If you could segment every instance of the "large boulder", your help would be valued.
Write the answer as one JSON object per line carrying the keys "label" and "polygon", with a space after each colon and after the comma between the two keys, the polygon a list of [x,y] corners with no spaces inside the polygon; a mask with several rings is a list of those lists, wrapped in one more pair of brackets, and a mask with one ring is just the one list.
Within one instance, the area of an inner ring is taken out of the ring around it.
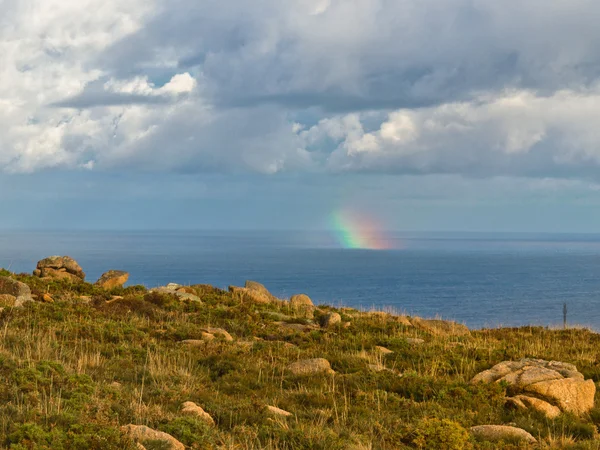
{"label": "large boulder", "polygon": [[262,284],[258,282],[250,280],[247,280],[244,287],[253,293],[259,293],[262,297],[267,298],[272,302],[278,300],[275,296],[271,294],[269,290]]}
{"label": "large boulder", "polygon": [[556,417],[557,407],[560,411],[569,412],[578,415],[584,414],[593,408],[596,388],[593,380],[584,380],[583,376],[574,365],[562,362],[526,358],[519,361],[504,361],[478,374],[472,379],[472,383],[485,382],[508,383],[511,393],[520,394],[508,399],[508,403],[520,408],[525,407],[544,413],[548,417]]}
{"label": "large boulder", "polygon": [[273,302],[273,297],[269,294],[267,294],[259,290],[256,290],[245,287],[229,286],[229,290],[235,297],[244,302],[246,301],[254,303],[259,303],[264,304]]}
{"label": "large boulder", "polygon": [[33,300],[30,289],[28,285],[8,277],[0,276],[0,300],[3,306],[21,306],[25,303]]}
{"label": "large boulder", "polygon": [[524,441],[531,444],[537,443],[537,440],[528,432],[522,429],[510,426],[496,425],[482,425],[480,426],[475,426],[470,428],[470,431],[475,438],[479,440],[493,442],[502,441],[506,441],[510,442],[515,441]]}
{"label": "large boulder", "polygon": [[411,324],[416,328],[420,329],[433,335],[444,336],[462,336],[469,335],[470,331],[465,325],[450,321],[434,319],[423,319],[416,317],[410,319]]}
{"label": "large boulder", "polygon": [[136,425],[130,424],[125,426],[121,427],[121,431],[128,436],[135,442],[143,445],[146,443],[153,445],[160,442],[160,448],[167,450],[185,450],[185,446],[179,441],[169,434],[155,430],[143,425]]}
{"label": "large boulder", "polygon": [[329,361],[323,358],[316,358],[310,359],[300,360],[291,364],[286,367],[288,371],[295,375],[311,375],[321,373],[327,373],[331,374],[335,372],[331,368]]}
{"label": "large boulder", "polygon": [[292,309],[299,317],[310,319],[314,318],[314,311],[315,307],[312,301],[308,295],[304,294],[299,294],[291,297],[289,302]]}
{"label": "large boulder", "polygon": [[129,273],[124,271],[116,270],[111,270],[102,274],[102,275],[95,284],[105,289],[112,289],[116,287],[121,287],[127,282],[129,277]]}
{"label": "large boulder", "polygon": [[37,276],[42,277],[48,277],[62,279],[66,279],[73,282],[83,281],[85,278],[85,274],[80,265],[72,258],[68,256],[52,256],[39,261],[33,273]]}

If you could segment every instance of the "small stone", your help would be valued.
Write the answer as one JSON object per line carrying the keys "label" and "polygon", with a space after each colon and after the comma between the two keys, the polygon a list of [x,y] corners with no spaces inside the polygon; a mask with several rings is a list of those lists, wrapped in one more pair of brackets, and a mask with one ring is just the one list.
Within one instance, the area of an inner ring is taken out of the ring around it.
{"label": "small stone", "polygon": [[315,358],[313,359],[307,359],[298,361],[291,364],[287,366],[287,370],[296,375],[309,375],[321,373],[335,373],[331,368],[330,362],[323,358]]}
{"label": "small stone", "polygon": [[232,336],[225,330],[221,328],[205,327],[207,328],[202,328],[201,331],[212,334],[218,337],[220,336],[221,337],[226,341],[230,342],[234,340]]}
{"label": "small stone", "polygon": [[121,427],[121,431],[133,440],[142,444],[146,443],[161,442],[165,450],[185,450],[185,446],[179,441],[169,434],[155,430],[143,425],[136,425],[130,424],[125,426]]}
{"label": "small stone", "polygon": [[201,407],[195,403],[190,401],[186,401],[188,402],[183,403],[181,409],[182,413],[196,416],[208,424],[214,427],[215,423],[213,418]]}
{"label": "small stone", "polygon": [[394,353],[393,351],[386,348],[382,346],[376,346],[375,348],[377,352],[381,353],[382,354],[390,354]]}
{"label": "small stone", "polygon": [[289,417],[292,416],[292,413],[276,407],[274,406],[267,406],[267,409],[270,414],[277,416],[285,417]]}
{"label": "small stone", "polygon": [[537,443],[537,440],[528,432],[522,429],[510,426],[496,425],[482,425],[469,428],[471,432],[476,439],[493,442],[504,440],[522,440],[532,444]]}
{"label": "small stone", "polygon": [[407,343],[411,344],[412,345],[420,345],[425,343],[425,340],[420,338],[406,338]]}
{"label": "small stone", "polygon": [[48,303],[54,303],[54,300],[50,294],[46,293],[45,292],[42,296],[42,301]]}

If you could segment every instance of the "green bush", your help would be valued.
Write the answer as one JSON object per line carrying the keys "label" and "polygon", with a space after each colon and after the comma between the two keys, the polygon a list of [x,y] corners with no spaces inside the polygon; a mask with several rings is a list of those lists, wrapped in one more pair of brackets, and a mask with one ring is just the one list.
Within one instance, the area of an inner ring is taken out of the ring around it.
{"label": "green bush", "polygon": [[468,450],[472,448],[468,431],[457,423],[447,419],[423,418],[416,426],[413,432],[414,436],[412,442],[417,448],[424,449],[449,450]]}

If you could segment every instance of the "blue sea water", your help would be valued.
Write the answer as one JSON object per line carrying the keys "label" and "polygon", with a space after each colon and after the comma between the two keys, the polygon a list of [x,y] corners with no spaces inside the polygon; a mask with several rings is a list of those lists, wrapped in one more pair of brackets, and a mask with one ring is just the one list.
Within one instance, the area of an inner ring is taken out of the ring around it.
{"label": "blue sea water", "polygon": [[53,254],[69,255],[76,259],[86,271],[88,281],[94,281],[107,269],[127,270],[131,274],[129,284],[142,284],[151,287],[173,282],[184,284],[206,283],[225,288],[230,284],[242,285],[247,278],[262,282],[276,295],[285,297],[298,293],[307,293],[315,302],[366,308],[390,308],[413,315],[454,319],[473,328],[535,324],[553,326],[562,324],[563,303],[567,303],[569,323],[600,330],[600,235],[450,234],[393,234],[394,250],[357,250],[340,248],[334,238],[327,232],[250,232],[184,231],[102,232],[12,232],[0,232],[0,266],[15,272],[31,272],[39,259]]}

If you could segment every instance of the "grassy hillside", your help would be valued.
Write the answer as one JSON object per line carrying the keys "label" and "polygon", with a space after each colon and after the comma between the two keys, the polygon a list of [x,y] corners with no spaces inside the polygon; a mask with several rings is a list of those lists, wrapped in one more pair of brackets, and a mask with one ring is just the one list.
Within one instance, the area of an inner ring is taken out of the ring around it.
{"label": "grassy hillside", "polygon": [[[20,308],[5,308],[0,314],[0,448],[16,449],[136,449],[136,445],[119,430],[124,424],[140,424],[169,433],[190,449],[262,449],[495,449],[500,444],[476,443],[466,431],[472,425],[513,423],[540,438],[540,448],[600,449],[594,438],[600,419],[600,408],[580,419],[565,413],[553,421],[533,413],[508,410],[504,404],[506,385],[469,385],[473,375],[503,360],[531,357],[575,363],[586,378],[600,381],[600,336],[585,330],[554,330],[531,328],[472,331],[470,335],[430,334],[393,315],[364,313],[353,310],[336,310],[349,325],[301,327],[286,324],[318,324],[331,307],[317,308],[313,322],[296,316],[287,302],[260,304],[240,300],[238,296],[207,286],[195,286],[191,289],[203,302],[182,301],[173,295],[147,292],[143,287],[117,288],[109,292],[86,283],[76,284],[17,275],[39,297],[48,292],[55,303],[31,302]],[[298,377],[286,371],[286,365],[304,358],[326,358],[335,372]],[[199,346],[182,345],[181,340],[202,339],[203,327],[221,327],[233,336],[230,342],[218,337]],[[193,400],[213,417],[215,426],[181,412],[181,404]],[[271,405],[293,413],[289,418],[274,416],[266,408]],[[524,444],[504,443],[501,448],[527,448]],[[165,448],[158,442],[146,445],[147,450]],[[376,346],[393,351],[385,355]]]}

